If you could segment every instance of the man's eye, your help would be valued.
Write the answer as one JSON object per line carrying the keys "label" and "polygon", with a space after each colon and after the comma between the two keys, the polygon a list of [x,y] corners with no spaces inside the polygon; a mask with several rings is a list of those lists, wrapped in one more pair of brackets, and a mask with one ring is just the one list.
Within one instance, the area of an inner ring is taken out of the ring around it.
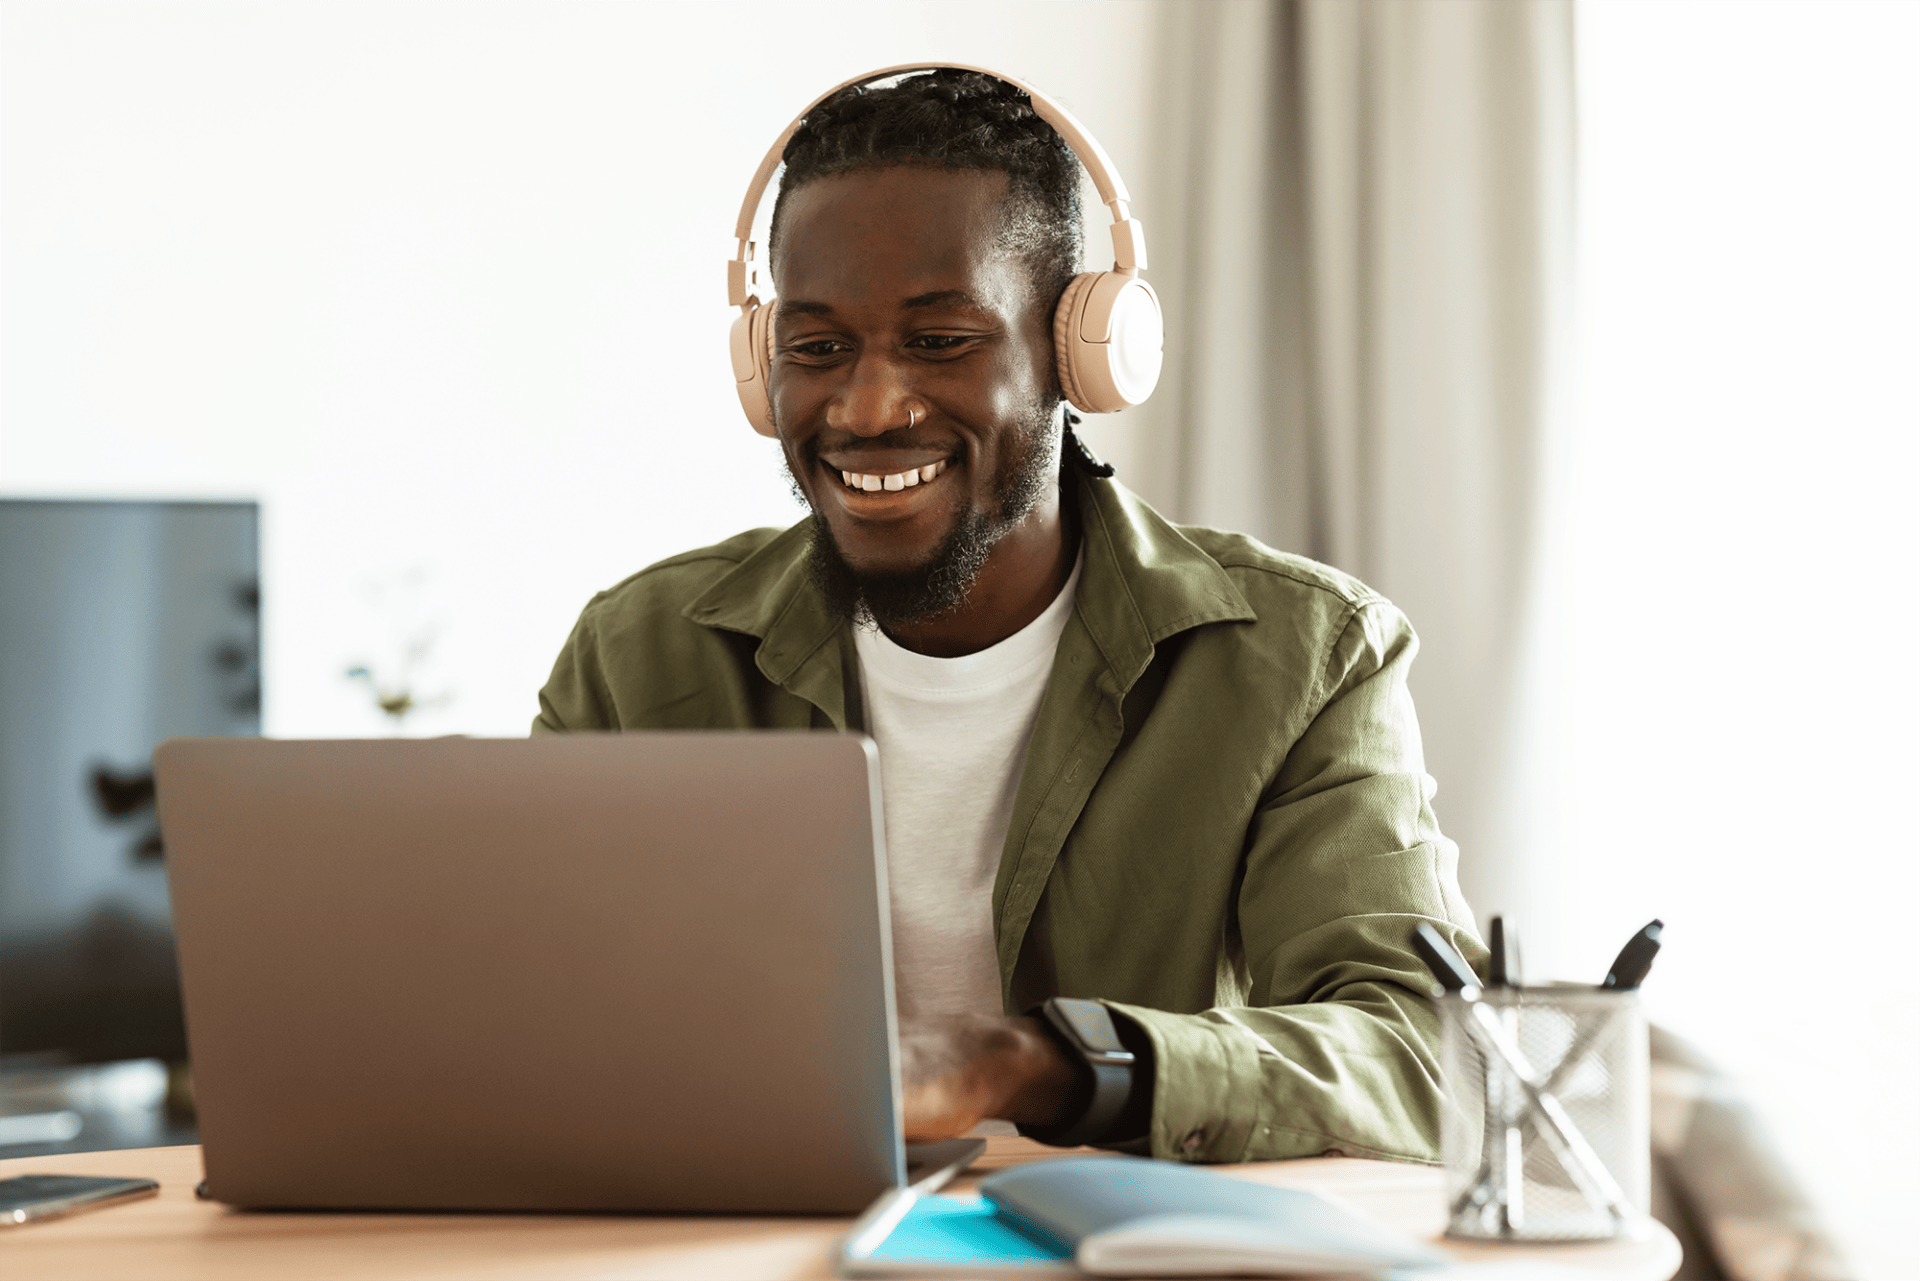
{"label": "man's eye", "polygon": [[836,340],[824,339],[794,344],[788,350],[792,353],[809,358],[822,359],[832,356],[842,347]]}
{"label": "man's eye", "polygon": [[921,335],[911,340],[908,345],[931,351],[945,351],[954,349],[970,341],[969,335],[937,335]]}

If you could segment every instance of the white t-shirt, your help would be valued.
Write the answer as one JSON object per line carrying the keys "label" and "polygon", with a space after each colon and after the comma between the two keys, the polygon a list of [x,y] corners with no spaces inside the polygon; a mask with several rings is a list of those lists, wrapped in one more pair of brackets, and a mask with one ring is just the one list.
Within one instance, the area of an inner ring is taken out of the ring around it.
{"label": "white t-shirt", "polygon": [[1053,604],[1022,630],[985,650],[956,658],[931,657],[905,649],[871,626],[855,629],[868,732],[878,744],[889,876],[896,996],[901,1018],[951,1013],[1002,1014],[990,899],[1031,735],[1060,638],[1072,611],[1082,565],[1080,559]]}

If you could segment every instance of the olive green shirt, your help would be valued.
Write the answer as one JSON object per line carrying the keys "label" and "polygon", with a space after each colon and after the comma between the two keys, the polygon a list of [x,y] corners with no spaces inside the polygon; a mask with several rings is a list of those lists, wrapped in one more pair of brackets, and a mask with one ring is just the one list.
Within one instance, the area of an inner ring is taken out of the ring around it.
{"label": "olive green shirt", "polygon": [[[1456,848],[1438,830],[1406,676],[1418,641],[1394,606],[1347,575],[1232,533],[1172,525],[1114,481],[1079,477],[1077,499],[1086,552],[1082,581],[1039,711],[991,899],[1005,1007],[1017,1012],[1055,995],[1103,999],[1151,1037],[1156,1070],[1149,1144],[1156,1157],[1228,1163],[1333,1152],[1435,1162],[1441,1105],[1429,977],[1407,943],[1417,921],[1433,921],[1476,963],[1484,956],[1456,882]],[[619,729],[808,728],[841,732],[863,724],[850,624],[830,613],[809,575],[807,522],[783,531],[761,529],[653,565],[589,602],[542,692],[534,732]]]}

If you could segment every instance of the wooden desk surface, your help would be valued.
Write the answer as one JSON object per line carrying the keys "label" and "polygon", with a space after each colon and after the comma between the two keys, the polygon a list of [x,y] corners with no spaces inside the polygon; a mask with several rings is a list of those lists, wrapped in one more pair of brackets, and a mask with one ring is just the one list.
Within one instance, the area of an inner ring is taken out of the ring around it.
{"label": "wooden desk surface", "polygon": [[[38,1224],[0,1230],[0,1274],[8,1281],[307,1281],[320,1278],[449,1279],[537,1278],[546,1281],[677,1278],[818,1281],[833,1276],[829,1256],[847,1221],[832,1219],[237,1212],[193,1197],[202,1170],[197,1146],[104,1152],[0,1161],[0,1178],[32,1173],[151,1177],[162,1183],[159,1197]],[[1440,1171],[1377,1161],[1327,1158],[1219,1168],[1235,1177],[1310,1190],[1340,1200],[1367,1217],[1421,1238],[1435,1238],[1444,1226]],[[1500,1263],[1496,1275],[1530,1281],[1603,1277],[1632,1281],[1667,1281],[1680,1264],[1680,1250],[1672,1235],[1660,1228],[1645,1242],[1596,1246],[1470,1247],[1442,1244],[1459,1258]],[[1010,1164],[1091,1154],[1086,1149],[1066,1153],[1017,1138],[994,1138],[971,1174],[949,1190],[965,1191],[976,1176]]]}

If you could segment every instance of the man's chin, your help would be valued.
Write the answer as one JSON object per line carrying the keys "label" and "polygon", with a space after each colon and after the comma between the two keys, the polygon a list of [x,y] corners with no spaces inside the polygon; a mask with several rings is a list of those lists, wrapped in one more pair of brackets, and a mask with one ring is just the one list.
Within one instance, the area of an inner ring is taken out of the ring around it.
{"label": "man's chin", "polygon": [[858,581],[890,582],[908,580],[917,575],[927,573],[939,556],[942,549],[939,543],[909,551],[898,546],[877,550],[856,545],[850,549],[847,541],[835,536],[833,540],[833,549],[851,575]]}
{"label": "man's chin", "polygon": [[963,519],[930,554],[896,563],[851,560],[841,548],[830,522],[816,511],[811,522],[810,570],[830,609],[850,621],[870,621],[884,628],[915,622],[947,613],[961,604],[992,548],[992,525],[979,516]]}

